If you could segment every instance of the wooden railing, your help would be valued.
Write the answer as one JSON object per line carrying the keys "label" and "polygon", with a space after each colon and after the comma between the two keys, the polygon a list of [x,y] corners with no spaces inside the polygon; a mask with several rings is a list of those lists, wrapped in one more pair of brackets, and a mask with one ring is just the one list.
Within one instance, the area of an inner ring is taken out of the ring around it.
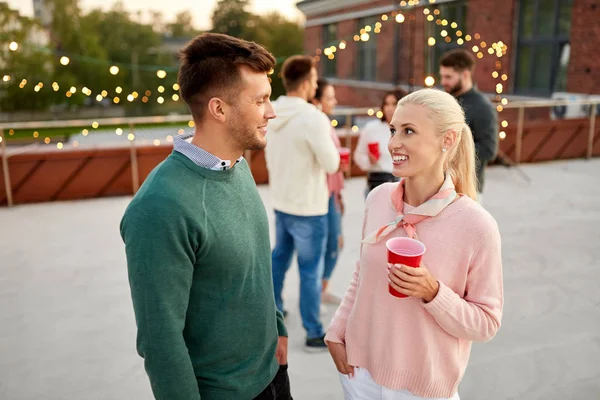
{"label": "wooden railing", "polygon": [[[3,185],[0,185],[0,204],[11,206],[16,203],[95,197],[135,193],[151,169],[167,156],[171,150],[170,144],[157,146],[143,143],[135,137],[135,126],[143,124],[188,123],[191,119],[190,115],[161,116],[80,120],[0,123],[0,151]],[[500,155],[513,164],[568,158],[587,158],[600,155],[600,135],[596,127],[596,106],[600,100],[582,99],[577,101],[555,100],[513,102],[506,105],[498,120],[510,120],[509,128],[499,128],[505,132],[505,138],[500,141]],[[8,130],[33,129],[39,130],[58,127],[89,128],[95,121],[100,126],[121,126],[134,133],[127,145],[107,145],[91,148],[75,148],[68,144],[61,150],[38,143],[8,149],[5,134]],[[549,112],[542,120],[526,121],[524,112],[529,109],[560,106],[563,105],[592,105],[589,118],[568,120],[549,120]],[[354,149],[359,134],[353,124],[353,117],[371,115],[379,109],[375,108],[350,108],[336,110],[338,129],[344,146]],[[245,154],[257,183],[266,183],[268,179],[263,150]],[[354,164],[347,176],[354,176],[363,174]],[[516,126],[513,117],[508,115],[506,109],[517,109]],[[97,180],[97,188],[85,183],[93,178]]]}

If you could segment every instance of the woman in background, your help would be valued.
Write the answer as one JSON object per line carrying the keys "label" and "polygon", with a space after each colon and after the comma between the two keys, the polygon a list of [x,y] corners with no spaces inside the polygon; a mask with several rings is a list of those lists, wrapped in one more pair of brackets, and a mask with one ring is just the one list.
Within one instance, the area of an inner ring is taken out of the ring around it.
{"label": "woman in background", "polygon": [[[322,303],[331,304],[339,304],[341,299],[327,290],[329,281],[338,259],[339,252],[343,246],[343,238],[341,230],[341,219],[343,212],[343,205],[341,193],[344,186],[344,173],[346,167],[341,165],[339,171],[335,173],[327,175],[327,180],[329,191],[328,228],[328,235],[324,263],[324,270],[322,280]],[[337,103],[334,87],[324,78],[318,79],[318,85],[315,96],[311,102],[324,113],[330,117]],[[341,143],[333,126],[331,129],[331,137],[339,150],[341,147]]]}
{"label": "woman in background", "polygon": [[[396,182],[397,178],[392,173],[392,159],[387,149],[389,137],[389,125],[398,101],[406,94],[399,92],[388,92],[383,96],[381,107],[382,117],[366,124],[359,138],[354,154],[354,160],[361,170],[367,172],[367,194],[376,187],[385,182]],[[377,154],[369,150],[369,146],[377,148]]]}

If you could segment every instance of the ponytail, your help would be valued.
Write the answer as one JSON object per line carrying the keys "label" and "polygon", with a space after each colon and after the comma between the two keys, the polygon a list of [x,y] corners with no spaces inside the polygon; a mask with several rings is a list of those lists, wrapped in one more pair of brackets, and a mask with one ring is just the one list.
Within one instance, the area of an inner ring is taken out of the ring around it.
{"label": "ponytail", "polygon": [[398,106],[413,104],[424,106],[430,110],[432,119],[436,122],[438,130],[438,136],[442,136],[449,131],[455,131],[457,135],[455,145],[450,148],[445,160],[444,171],[451,174],[457,192],[465,195],[477,201],[476,175],[475,168],[475,151],[472,133],[465,120],[464,110],[453,96],[445,92],[435,89],[421,89],[404,97],[398,102]]}
{"label": "ponytail", "polygon": [[452,177],[455,185],[456,191],[465,195],[477,201],[476,177],[475,164],[475,152],[473,136],[469,127],[465,122],[460,133],[457,137],[457,142],[449,155],[448,170]]}

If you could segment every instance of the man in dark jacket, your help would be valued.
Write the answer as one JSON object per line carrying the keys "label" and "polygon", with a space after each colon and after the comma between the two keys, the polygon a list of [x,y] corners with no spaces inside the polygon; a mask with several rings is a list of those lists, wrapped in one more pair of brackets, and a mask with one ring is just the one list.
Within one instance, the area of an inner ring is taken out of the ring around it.
{"label": "man in dark jacket", "polygon": [[444,54],[440,61],[440,79],[445,91],[455,96],[464,109],[467,122],[473,134],[477,160],[476,169],[478,184],[479,199],[483,190],[485,175],[485,168],[487,164],[495,159],[498,149],[498,129],[497,112],[491,101],[475,88],[472,77],[475,66],[475,60],[471,53],[464,49],[455,49]]}

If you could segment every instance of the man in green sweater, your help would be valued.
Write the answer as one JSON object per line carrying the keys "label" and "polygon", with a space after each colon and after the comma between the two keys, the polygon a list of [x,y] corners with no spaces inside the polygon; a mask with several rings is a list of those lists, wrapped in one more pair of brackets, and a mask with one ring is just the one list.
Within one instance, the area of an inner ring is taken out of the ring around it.
{"label": "man in green sweater", "polygon": [[269,100],[271,91],[268,75],[275,63],[273,56],[257,44],[218,34],[202,34],[190,42],[180,53],[181,65],[178,78],[181,95],[191,111],[196,127],[193,135],[176,137],[173,153],[152,171],[129,205],[121,222],[121,235],[125,244],[129,278],[138,333],[137,350],[144,361],[155,398],[163,400],[292,400],[287,372],[287,334],[281,313],[276,310],[271,273],[271,250],[267,215],[249,168],[242,156],[244,151],[265,148],[267,122],[276,116]]}

